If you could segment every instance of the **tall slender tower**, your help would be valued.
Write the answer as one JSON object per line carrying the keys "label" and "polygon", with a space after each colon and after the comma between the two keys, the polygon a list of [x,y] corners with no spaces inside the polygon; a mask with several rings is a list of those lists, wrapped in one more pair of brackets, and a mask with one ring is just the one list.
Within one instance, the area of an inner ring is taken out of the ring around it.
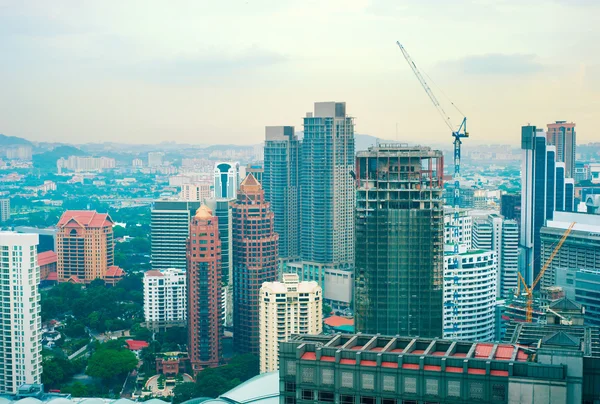
{"label": "tall slender tower", "polygon": [[24,384],[37,384],[41,382],[42,364],[41,325],[39,295],[38,285],[40,281],[40,271],[37,258],[38,234],[21,234],[9,232],[0,232],[0,280],[0,287],[2,291],[2,304],[3,308],[0,312],[0,364],[0,393],[16,394],[19,387]]}
{"label": "tall slender tower", "polygon": [[575,123],[568,123],[565,121],[558,121],[547,125],[548,131],[546,135],[548,144],[556,146],[556,161],[565,163],[565,176],[568,178],[573,178],[575,174],[576,150],[576,140]]}
{"label": "tall slender tower", "polygon": [[271,126],[266,128],[266,136],[264,150],[264,166],[262,186],[265,192],[265,198],[271,205],[271,209],[274,214],[274,227],[279,236],[279,257],[284,260],[297,260],[300,255],[300,201],[299,186],[300,160],[299,156],[300,142],[295,134],[293,126]]}
{"label": "tall slender tower", "polygon": [[356,159],[357,195],[356,218],[356,240],[355,311],[357,332],[370,333],[394,334],[428,337],[442,337],[444,239],[443,184],[443,152],[423,147],[409,147],[398,144],[380,145],[358,153]]}
{"label": "tall slender tower", "polygon": [[241,183],[236,201],[232,204],[233,233],[234,321],[234,346],[239,353],[251,353],[258,356],[260,343],[259,332],[259,322],[260,288],[264,282],[273,282],[277,280],[278,268],[278,246],[279,236],[274,230],[274,215],[264,197],[264,192],[261,186],[251,173]]}
{"label": "tall slender tower", "polygon": [[187,292],[188,345],[190,360],[195,373],[207,367],[214,367],[220,365],[222,361],[223,316],[222,305],[221,260],[221,242],[219,237],[218,220],[206,205],[202,205],[191,220],[189,236],[187,246]]}

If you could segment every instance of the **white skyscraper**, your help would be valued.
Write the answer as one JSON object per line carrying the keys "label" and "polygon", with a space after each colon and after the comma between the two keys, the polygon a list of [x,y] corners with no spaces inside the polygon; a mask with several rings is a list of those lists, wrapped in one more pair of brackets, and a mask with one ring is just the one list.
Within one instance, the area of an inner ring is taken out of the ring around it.
{"label": "white skyscraper", "polygon": [[144,315],[147,328],[158,329],[176,325],[184,325],[186,318],[186,273],[184,270],[171,268],[172,269],[154,270],[147,271],[144,275],[143,283],[144,287]]}
{"label": "white skyscraper", "polygon": [[0,312],[0,393],[15,394],[20,386],[24,384],[40,383],[42,370],[41,341],[41,323],[38,285],[40,281],[40,272],[37,260],[37,246],[39,242],[38,234],[22,234],[10,232],[0,232],[0,286],[3,308]]}
{"label": "white skyscraper", "polygon": [[297,274],[283,274],[283,283],[277,282],[265,282],[260,291],[260,372],[263,373],[278,370],[278,350],[279,342],[286,341],[293,334],[320,334],[322,330],[322,290],[315,281],[305,282],[300,282]]}
{"label": "white skyscraper", "polygon": [[473,218],[469,215],[467,210],[449,207],[444,207],[444,244],[462,245],[469,249],[472,247],[473,228]]}
{"label": "white skyscraper", "polygon": [[236,198],[238,189],[241,182],[245,177],[245,167],[240,167],[240,163],[226,162],[220,162],[215,164],[214,175],[214,195],[215,199],[226,199],[230,200]]}

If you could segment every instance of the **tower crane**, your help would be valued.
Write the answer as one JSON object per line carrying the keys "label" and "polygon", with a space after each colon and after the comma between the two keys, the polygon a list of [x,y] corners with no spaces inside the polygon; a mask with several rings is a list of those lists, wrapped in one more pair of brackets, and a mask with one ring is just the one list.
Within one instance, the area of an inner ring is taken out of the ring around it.
{"label": "tower crane", "polygon": [[456,127],[452,124],[450,117],[448,116],[421,73],[408,53],[401,43],[397,40],[397,44],[410,67],[439,113],[442,118],[451,131],[454,141],[454,206],[460,206],[460,166],[462,138],[466,138],[469,137],[466,126],[467,119],[457,107],[452,102],[452,104],[463,117],[462,121],[457,130],[453,129]]}
{"label": "tower crane", "polygon": [[533,291],[543,276],[545,272],[559,251],[577,222],[572,222],[563,235],[555,247],[547,261],[544,264],[531,286],[527,286],[524,278],[520,272],[518,272],[518,277],[517,296],[520,295],[521,285],[522,284],[524,288],[526,296],[526,322],[530,323],[532,321],[533,305]]}

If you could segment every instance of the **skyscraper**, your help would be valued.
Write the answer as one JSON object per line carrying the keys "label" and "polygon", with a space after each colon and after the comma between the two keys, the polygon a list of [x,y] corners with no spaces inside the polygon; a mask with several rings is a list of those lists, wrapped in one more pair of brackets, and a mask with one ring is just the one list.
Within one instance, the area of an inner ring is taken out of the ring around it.
{"label": "skyscraper", "polygon": [[10,210],[10,199],[4,198],[5,199],[0,199],[0,223],[3,222],[8,221],[10,218],[11,213]]}
{"label": "skyscraper", "polygon": [[58,230],[56,237],[56,243],[58,259],[57,264],[58,282],[72,281],[88,283],[96,279],[104,279],[107,269],[114,265],[113,221],[108,214],[101,214],[94,211],[65,211],[57,224]]}
{"label": "skyscraper", "polygon": [[357,332],[441,337],[442,333],[443,290],[442,285],[444,244],[443,186],[443,152],[424,147],[410,147],[400,144],[380,145],[358,153],[356,160],[357,201],[356,212],[356,242],[355,311]]}
{"label": "skyscraper", "polygon": [[547,125],[548,130],[546,135],[548,144],[556,146],[556,161],[565,163],[565,176],[568,178],[573,178],[575,174],[576,150],[576,140],[575,123],[568,123],[565,121],[558,121]]}
{"label": "skyscraper", "polygon": [[288,260],[299,259],[300,253],[300,201],[299,184],[300,162],[300,143],[292,126],[266,127],[266,136],[264,150],[264,166],[262,186],[265,192],[265,198],[271,205],[271,209],[274,214],[274,227],[279,236],[279,253],[280,259]]}
{"label": "skyscraper", "polygon": [[206,205],[202,205],[191,220],[189,237],[187,245],[187,257],[188,263],[187,274],[188,292],[187,297],[188,317],[188,346],[190,361],[195,373],[206,367],[214,367],[221,364],[222,358],[223,319],[222,302],[221,261],[221,245],[218,227],[218,220]]}
{"label": "skyscraper", "polygon": [[264,282],[273,282],[277,280],[278,266],[278,234],[274,232],[274,215],[270,208],[270,204],[264,200],[264,190],[251,173],[241,183],[237,198],[232,205],[233,233],[233,253],[234,331],[234,347],[240,353],[251,353],[259,356],[259,329],[260,288]]}
{"label": "skyscraper", "polygon": [[0,279],[0,285],[2,292],[2,304],[3,308],[0,312],[0,393],[16,394],[19,387],[24,384],[40,383],[42,370],[41,321],[38,285],[40,281],[40,273],[37,261],[37,252],[38,236],[34,234],[24,234],[8,232],[0,232],[0,271],[2,275]]}
{"label": "skyscraper", "polygon": [[283,282],[267,282],[262,285],[260,293],[260,372],[263,373],[278,370],[278,352],[279,343],[287,340],[294,334],[302,334],[317,335],[322,333],[323,320],[322,305],[322,291],[316,282],[300,282],[297,274],[283,274]]}
{"label": "skyscraper", "polygon": [[241,181],[245,176],[245,167],[240,167],[240,163],[224,162],[215,163],[214,176],[214,195],[216,199],[228,199],[230,200],[236,198],[238,187]]}
{"label": "skyscraper", "polygon": [[164,270],[151,270],[144,273],[143,281],[144,293],[144,318],[147,328],[158,331],[163,330],[168,327],[177,326],[185,326],[186,322],[186,271],[179,269],[172,268]]}

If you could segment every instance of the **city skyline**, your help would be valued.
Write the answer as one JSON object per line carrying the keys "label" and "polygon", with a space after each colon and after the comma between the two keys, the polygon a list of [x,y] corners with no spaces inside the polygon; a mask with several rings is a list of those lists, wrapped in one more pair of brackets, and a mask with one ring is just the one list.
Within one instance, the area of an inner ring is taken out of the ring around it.
{"label": "city skyline", "polygon": [[[218,138],[225,143],[254,144],[262,140],[265,124],[301,126],[300,112],[313,100],[345,99],[359,118],[356,132],[389,139],[404,140],[416,132],[424,144],[450,142],[450,137],[395,46],[396,39],[403,42],[421,69],[469,116],[470,144],[491,143],[498,138],[517,146],[518,136],[505,136],[530,121],[539,125],[556,120],[576,121],[581,143],[594,140],[593,113],[598,106],[600,55],[588,50],[600,35],[593,19],[600,7],[593,1],[568,2],[564,0],[521,2],[462,1],[451,5],[410,0],[400,5],[388,0],[355,0],[347,2],[239,1],[233,4],[182,2],[177,7],[146,3],[141,7],[122,3],[72,5],[69,1],[29,4],[14,2],[0,6],[1,52],[10,56],[0,69],[6,80],[0,111],[1,132],[38,141],[75,142],[83,138],[93,141],[126,141],[130,143],[173,141],[207,144]],[[320,22],[307,32],[302,21],[309,18]],[[334,60],[324,49],[336,47]],[[238,113],[235,120],[227,119],[232,109]],[[453,20],[469,21],[458,27]],[[442,100],[450,111],[450,102]],[[511,116],[510,121],[497,116]]]}

